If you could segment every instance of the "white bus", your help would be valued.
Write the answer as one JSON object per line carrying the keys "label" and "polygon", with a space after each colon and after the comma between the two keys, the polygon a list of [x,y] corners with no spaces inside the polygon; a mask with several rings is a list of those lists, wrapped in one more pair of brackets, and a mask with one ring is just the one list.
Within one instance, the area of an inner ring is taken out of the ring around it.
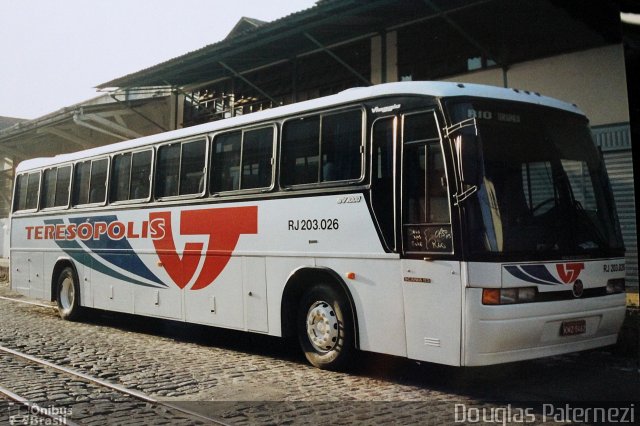
{"label": "white bus", "polygon": [[466,84],[426,82],[401,82],[348,90],[340,94],[70,154],[24,161],[17,167],[11,227],[11,288],[30,297],[56,300],[62,318],[73,320],[92,312],[88,308],[151,316],[284,337],[297,337],[310,363],[320,368],[343,369],[357,349],[457,366],[488,365],[583,350],[615,343],[625,312],[624,249],[603,161],[590,136],[587,118],[576,106],[525,91]]}

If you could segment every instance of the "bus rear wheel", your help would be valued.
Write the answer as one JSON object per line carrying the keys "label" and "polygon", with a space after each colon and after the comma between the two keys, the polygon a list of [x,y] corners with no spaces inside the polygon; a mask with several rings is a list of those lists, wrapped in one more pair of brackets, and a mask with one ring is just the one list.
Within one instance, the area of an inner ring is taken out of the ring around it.
{"label": "bus rear wheel", "polygon": [[332,287],[324,284],[314,286],[305,293],[301,299],[298,311],[298,336],[301,347],[308,361],[314,366],[322,369],[335,370],[341,370],[347,367],[354,353],[354,335],[351,309],[345,297]]}
{"label": "bus rear wheel", "polygon": [[59,315],[63,319],[73,321],[80,319],[82,314],[82,308],[80,305],[80,292],[78,279],[72,267],[65,267],[58,276],[56,288],[56,296]]}

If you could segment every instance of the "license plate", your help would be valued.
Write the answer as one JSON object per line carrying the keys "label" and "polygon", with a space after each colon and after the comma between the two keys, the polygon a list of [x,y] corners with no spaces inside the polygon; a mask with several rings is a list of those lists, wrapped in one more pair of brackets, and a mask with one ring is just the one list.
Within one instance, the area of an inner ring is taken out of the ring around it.
{"label": "license plate", "polygon": [[572,321],[568,321],[562,322],[560,332],[560,336],[570,336],[582,334],[586,333],[586,320],[574,320]]}

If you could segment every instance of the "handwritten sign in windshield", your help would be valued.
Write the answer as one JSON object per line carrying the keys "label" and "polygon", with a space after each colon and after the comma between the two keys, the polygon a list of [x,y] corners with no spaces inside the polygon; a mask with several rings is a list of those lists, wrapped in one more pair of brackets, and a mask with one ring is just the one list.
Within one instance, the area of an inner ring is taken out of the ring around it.
{"label": "handwritten sign in windshield", "polygon": [[453,248],[451,229],[449,225],[418,225],[414,226],[408,226],[406,230],[406,243],[407,251],[433,252],[452,253]]}

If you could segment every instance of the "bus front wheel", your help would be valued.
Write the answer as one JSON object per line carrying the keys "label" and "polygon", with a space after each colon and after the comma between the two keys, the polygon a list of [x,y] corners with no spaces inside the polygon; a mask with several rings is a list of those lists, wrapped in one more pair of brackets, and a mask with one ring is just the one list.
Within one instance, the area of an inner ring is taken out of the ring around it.
{"label": "bus front wheel", "polygon": [[354,347],[353,319],[350,307],[345,297],[333,287],[323,284],[314,286],[305,293],[301,299],[298,311],[298,335],[301,347],[308,361],[316,367],[331,370],[341,370],[346,368],[353,355]]}
{"label": "bus front wheel", "polygon": [[59,314],[62,319],[73,321],[80,319],[82,311],[80,304],[80,292],[78,280],[74,270],[70,267],[65,267],[61,272],[58,277],[56,289],[57,303]]}

